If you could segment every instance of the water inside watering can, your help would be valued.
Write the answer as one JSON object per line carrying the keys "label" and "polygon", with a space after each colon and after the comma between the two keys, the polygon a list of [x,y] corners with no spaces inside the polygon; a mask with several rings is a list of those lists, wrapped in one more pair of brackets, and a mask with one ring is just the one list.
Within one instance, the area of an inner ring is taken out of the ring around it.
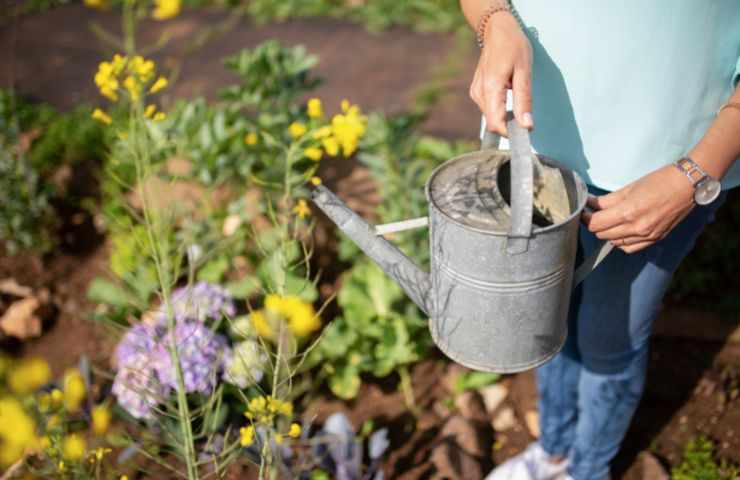
{"label": "water inside watering can", "polygon": [[[478,229],[498,233],[507,233],[511,227],[510,190],[510,155],[502,152],[474,152],[446,163],[436,171],[429,185],[430,200],[443,212],[459,223]],[[544,183],[536,175],[534,189],[533,226],[543,228],[564,221],[576,208],[575,196],[567,189],[558,188]]]}

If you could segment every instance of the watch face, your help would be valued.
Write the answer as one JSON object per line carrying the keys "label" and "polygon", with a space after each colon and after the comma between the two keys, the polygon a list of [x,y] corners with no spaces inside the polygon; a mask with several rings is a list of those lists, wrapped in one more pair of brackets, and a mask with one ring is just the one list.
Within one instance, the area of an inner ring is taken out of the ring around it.
{"label": "watch face", "polygon": [[699,182],[696,186],[695,195],[694,194],[695,202],[699,205],[706,205],[714,201],[719,196],[721,189],[721,183],[715,179],[708,177]]}

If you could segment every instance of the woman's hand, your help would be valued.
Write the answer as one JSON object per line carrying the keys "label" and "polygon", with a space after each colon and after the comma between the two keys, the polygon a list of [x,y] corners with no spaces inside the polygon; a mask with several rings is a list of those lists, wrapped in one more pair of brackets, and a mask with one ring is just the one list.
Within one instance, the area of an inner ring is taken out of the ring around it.
{"label": "woman's hand", "polygon": [[507,89],[511,88],[513,92],[514,116],[521,126],[528,129],[533,128],[532,112],[531,79],[532,49],[529,40],[522,31],[515,17],[507,12],[496,12],[489,18],[484,35],[484,45],[470,89],[470,96],[484,114],[488,129],[501,135],[507,135],[505,118]]}
{"label": "woman's hand", "polygon": [[632,253],[643,249],[662,239],[682,220],[687,216],[694,206],[694,188],[688,179],[673,165],[667,165],[618,190],[603,196],[588,198],[588,204],[595,212],[583,212],[582,221],[598,238],[608,240],[626,253]]}

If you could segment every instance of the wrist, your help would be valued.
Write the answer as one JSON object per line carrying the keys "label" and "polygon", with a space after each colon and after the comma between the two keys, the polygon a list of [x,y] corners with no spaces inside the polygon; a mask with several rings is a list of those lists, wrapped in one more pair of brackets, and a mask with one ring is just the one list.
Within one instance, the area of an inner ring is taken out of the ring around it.
{"label": "wrist", "polygon": [[481,15],[476,26],[476,37],[478,45],[481,49],[485,45],[492,29],[508,29],[513,26],[518,28],[518,24],[512,12],[508,0],[494,0],[488,6]]}

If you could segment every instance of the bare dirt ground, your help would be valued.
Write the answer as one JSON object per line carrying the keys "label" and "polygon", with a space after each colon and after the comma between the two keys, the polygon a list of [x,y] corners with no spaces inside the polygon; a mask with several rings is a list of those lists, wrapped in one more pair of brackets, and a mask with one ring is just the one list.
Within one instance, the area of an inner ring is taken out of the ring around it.
{"label": "bare dirt ground", "polygon": [[[368,109],[398,112],[408,107],[417,88],[441,65],[455,46],[451,35],[418,34],[397,28],[381,35],[367,34],[361,27],[334,20],[295,21],[256,28],[245,20],[199,49],[188,53],[188,38],[226,20],[224,13],[188,13],[163,24],[144,24],[142,44],[152,43],[165,27],[171,36],[169,46],[153,55],[167,65],[181,65],[180,79],[172,90],[170,99],[201,94],[212,98],[218,88],[234,80],[222,67],[222,58],[273,37],[287,44],[303,43],[322,59],[316,72],[327,80],[317,92],[331,111],[346,97]],[[650,478],[644,456],[649,450],[666,468],[678,463],[685,442],[700,432],[715,440],[721,457],[740,463],[740,400],[737,393],[740,374],[740,335],[737,319],[670,304],[660,316],[655,327],[646,393],[615,465],[615,478],[633,479]],[[416,418],[405,407],[395,379],[368,382],[357,400],[347,405],[326,396],[310,408],[320,419],[336,409],[346,411],[357,426],[369,418],[391,428],[392,451],[384,466],[389,479],[445,478],[446,469],[464,469],[463,478],[473,479],[517,452],[534,439],[537,432],[527,426],[527,417],[536,410],[536,389],[532,373],[504,377],[502,384],[508,393],[496,410],[487,412],[475,394],[456,402],[448,381],[439,381],[454,374],[456,368],[437,353],[413,369],[412,382],[420,414]],[[91,81],[98,62],[112,53],[101,48],[87,25],[93,20],[114,31],[118,17],[70,5],[2,27],[0,34],[0,86],[13,85],[21,92],[66,110],[81,102],[101,102]],[[48,257],[0,257],[0,279],[12,277],[25,286],[49,288],[58,311],[40,339],[8,346],[21,355],[39,354],[49,359],[57,374],[84,353],[104,366],[111,347],[111,337],[88,319],[93,306],[84,297],[90,279],[107,271],[107,251],[104,239],[95,234],[88,218],[73,225],[66,221],[68,237],[60,251]],[[472,46],[457,77],[449,83],[450,93],[435,107],[425,127],[427,132],[449,138],[474,138],[478,116],[467,96],[467,83],[476,62]],[[363,171],[343,165],[335,176],[340,195],[351,195],[353,182],[362,182]],[[508,407],[514,413],[512,425],[495,432],[490,423]]]}

